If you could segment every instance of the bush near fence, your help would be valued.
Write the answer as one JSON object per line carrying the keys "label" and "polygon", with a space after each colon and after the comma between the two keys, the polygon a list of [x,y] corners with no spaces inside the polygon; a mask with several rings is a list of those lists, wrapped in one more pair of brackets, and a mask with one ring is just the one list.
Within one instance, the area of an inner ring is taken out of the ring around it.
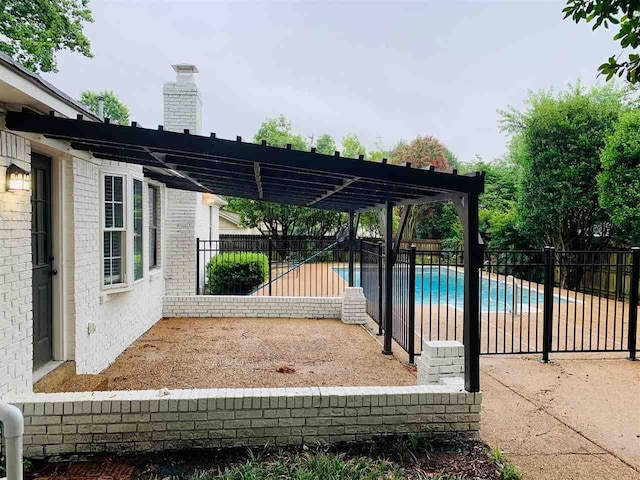
{"label": "bush near fence", "polygon": [[249,252],[231,252],[213,256],[206,266],[207,282],[206,294],[215,295],[226,295],[230,294],[243,295],[249,293],[258,287],[267,279],[269,271],[269,260],[267,256],[261,253]]}

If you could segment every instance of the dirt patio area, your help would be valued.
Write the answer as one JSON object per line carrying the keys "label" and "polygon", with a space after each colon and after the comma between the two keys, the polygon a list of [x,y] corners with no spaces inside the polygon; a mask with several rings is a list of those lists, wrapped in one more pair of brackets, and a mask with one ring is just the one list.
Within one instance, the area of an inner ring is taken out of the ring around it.
{"label": "dirt patio area", "polygon": [[481,383],[483,394],[481,438],[492,447],[501,448],[509,460],[525,474],[525,479],[548,480],[588,479],[592,480],[625,479],[640,479],[640,362],[631,362],[622,355],[601,354],[563,355],[555,354],[550,364],[541,364],[539,356],[513,357],[481,357]]}
{"label": "dirt patio area", "polygon": [[161,320],[118,357],[115,362],[98,376],[72,376],[61,384],[43,383],[38,387],[39,391],[69,391],[91,389],[91,377],[107,377],[108,387],[99,389],[118,390],[205,388],[227,388],[328,386],[413,385],[416,381],[415,374],[411,372],[393,356],[382,356],[380,346],[363,327],[355,325],[346,325],[337,320],[281,319],[204,319],[177,318]]}

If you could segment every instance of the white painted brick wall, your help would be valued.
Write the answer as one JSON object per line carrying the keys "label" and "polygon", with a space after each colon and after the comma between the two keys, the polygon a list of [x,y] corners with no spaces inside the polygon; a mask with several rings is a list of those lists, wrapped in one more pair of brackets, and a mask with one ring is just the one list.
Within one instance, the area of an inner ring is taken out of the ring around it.
{"label": "white painted brick wall", "polygon": [[198,197],[198,193],[172,189],[167,189],[167,212],[165,225],[166,251],[165,274],[167,295],[192,295],[196,293],[196,215],[195,215]]}
{"label": "white painted brick wall", "polygon": [[352,324],[366,324],[366,298],[365,298],[362,287],[346,287],[344,292],[342,305],[341,316],[343,323]]}
{"label": "white painted brick wall", "polygon": [[[105,368],[136,339],[162,317],[162,299],[165,287],[163,275],[156,275],[151,279],[148,269],[148,216],[144,215],[143,236],[144,277],[142,281],[135,283],[130,291],[106,294],[102,289],[100,282],[101,257],[100,246],[100,210],[99,197],[100,167],[116,168],[120,171],[141,174],[141,167],[98,160],[94,162],[73,158],[73,183],[68,192],[70,201],[73,205],[73,230],[68,232],[68,240],[73,239],[73,263],[68,272],[72,278],[73,292],[72,300],[75,317],[75,359],[78,373],[97,373]],[[96,323],[96,332],[88,334],[88,322]],[[148,212],[148,196],[145,189],[143,212]],[[161,189],[161,196],[165,193],[166,189]]]}
{"label": "white painted brick wall", "polygon": [[358,441],[393,434],[418,434],[435,437],[456,438],[478,438],[482,394],[459,392],[447,386],[405,386],[401,387],[330,387],[251,389],[173,390],[167,396],[158,391],[124,391],[51,394],[33,394],[12,399],[25,415],[25,456],[30,457],[55,454],[114,451],[119,452],[269,445],[295,445],[329,442]]}
{"label": "white painted brick wall", "polygon": [[170,82],[164,84],[163,90],[164,102],[164,128],[169,131],[182,132],[186,129],[190,130],[190,134],[201,134],[202,114],[202,100],[200,92],[195,83],[184,83]]}
{"label": "white painted brick wall", "polygon": [[417,362],[417,368],[418,384],[424,385],[435,384],[439,384],[464,385],[464,345],[457,341],[431,341],[425,340],[423,343],[422,353]]}
{"label": "white painted brick wall", "polygon": [[224,296],[194,295],[192,296],[165,296],[163,306],[163,316],[168,317],[222,317],[233,318],[250,317],[261,318],[265,317],[278,318],[340,318],[342,311],[342,297],[278,297],[248,296]]}
{"label": "white painted brick wall", "polygon": [[0,135],[0,364],[0,397],[10,393],[30,392],[32,387],[32,337],[33,333],[32,310],[31,256],[31,211],[30,194],[5,192],[6,167],[13,163],[28,171],[30,170],[30,143],[10,133],[2,131]]}

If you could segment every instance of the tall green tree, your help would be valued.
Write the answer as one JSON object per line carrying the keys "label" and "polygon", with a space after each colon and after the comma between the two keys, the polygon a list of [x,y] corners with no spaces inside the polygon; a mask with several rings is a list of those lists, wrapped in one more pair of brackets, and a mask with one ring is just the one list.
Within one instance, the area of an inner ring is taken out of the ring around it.
{"label": "tall green tree", "polygon": [[0,0],[0,51],[12,57],[27,68],[35,72],[46,72],[57,71],[56,52],[63,50],[78,52],[87,57],[92,57],[89,40],[83,32],[84,23],[93,22],[91,11],[88,6],[88,0]]}
{"label": "tall green tree", "polygon": [[342,140],[342,149],[341,156],[349,158],[357,158],[361,155],[366,155],[366,149],[359,139],[355,134],[347,134]]}
{"label": "tall green tree", "polygon": [[598,180],[600,195],[600,205],[609,215],[613,224],[616,240],[623,244],[640,245],[640,110],[634,110],[623,113],[613,133],[608,139],[601,158],[602,162],[602,170],[599,175]]}
{"label": "tall green tree", "polygon": [[[456,216],[450,214],[455,211],[452,205],[447,205],[443,203],[437,203],[432,205],[414,205],[409,215],[403,236],[407,239],[419,238],[433,238],[442,239],[453,234]],[[437,138],[430,136],[419,136],[410,142],[400,141],[391,152],[390,163],[402,165],[408,162],[415,168],[425,168],[433,165],[437,171],[448,172],[452,170],[447,160],[447,149]]]}
{"label": "tall green tree", "polygon": [[474,162],[461,165],[462,170],[466,172],[485,171],[485,191],[479,198],[479,229],[484,242],[487,248],[503,250],[526,249],[531,248],[531,244],[522,229],[522,225],[517,214],[517,202],[520,189],[520,183],[521,177],[518,166],[509,155],[503,159],[499,159],[492,162],[486,162],[479,158]]}
{"label": "tall green tree", "polygon": [[564,250],[581,250],[594,248],[594,231],[609,226],[609,218],[600,206],[598,199],[597,177],[601,170],[600,154],[620,112],[620,92],[610,86],[598,87],[587,90],[578,84],[557,95],[547,91],[530,94],[525,111],[518,111],[512,107],[506,111],[501,112],[503,129],[514,136],[511,153],[521,170],[522,186],[518,201],[518,213],[522,223],[524,233],[530,237],[535,246],[551,245]]}
{"label": "tall green tree", "polygon": [[640,65],[640,54],[634,52],[640,45],[640,3],[636,0],[568,0],[564,9],[565,19],[570,17],[577,23],[583,22],[592,23],[593,30],[603,27],[608,29],[610,25],[618,30],[613,39],[619,41],[621,49],[628,49],[628,53],[625,57],[621,51],[619,55],[613,55],[604,63],[597,68],[609,80],[616,74],[620,77],[625,76],[628,81],[634,84],[638,81],[638,69]]}
{"label": "tall green tree", "polygon": [[284,115],[280,115],[279,117],[268,119],[263,122],[253,138],[255,143],[259,143],[264,139],[268,145],[284,148],[287,144],[291,144],[293,150],[308,150],[309,146],[305,138],[300,135],[293,133],[291,122],[284,117]]}
{"label": "tall green tree", "polygon": [[377,162],[381,162],[385,158],[389,159],[391,156],[391,151],[387,149],[381,139],[382,138],[377,138],[374,142],[373,148],[367,152],[367,159],[371,161]]}
{"label": "tall green tree", "polygon": [[[243,225],[250,228],[258,228],[262,234],[271,236],[274,240],[277,248],[282,254],[288,250],[289,238],[293,235],[308,235],[321,236],[335,234],[345,220],[344,215],[338,212],[322,210],[250,199],[230,198],[228,209],[239,214]],[[284,148],[287,144],[291,144],[293,149],[302,150],[308,150],[308,145],[304,137],[293,132],[291,123],[282,115],[273,119],[267,119],[259,128],[253,139],[254,143],[259,143],[264,139],[268,145]],[[317,140],[322,141],[323,148],[328,148],[336,143],[327,135],[323,135]]]}
{"label": "tall green tree", "polygon": [[318,153],[329,155],[333,155],[337,148],[334,139],[328,134],[323,134],[318,137],[316,144],[316,149]]}
{"label": "tall green tree", "polygon": [[105,118],[109,118],[112,123],[123,125],[129,125],[129,109],[118,97],[113,91],[106,90],[99,92],[87,91],[89,90],[82,92],[79,101],[95,114],[99,115],[99,97],[103,96],[104,100],[103,113]]}

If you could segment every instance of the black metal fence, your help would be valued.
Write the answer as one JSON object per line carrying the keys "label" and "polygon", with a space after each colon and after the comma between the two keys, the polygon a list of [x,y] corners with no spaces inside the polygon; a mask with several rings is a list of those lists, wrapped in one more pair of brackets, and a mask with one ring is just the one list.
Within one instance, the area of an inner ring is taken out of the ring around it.
{"label": "black metal fence", "polygon": [[273,238],[261,236],[237,235],[239,236],[221,236],[220,240],[206,240],[198,239],[196,255],[197,294],[280,296],[340,296],[344,289],[347,272],[348,246],[337,242],[334,237],[291,236],[286,238]]}
{"label": "black metal fence", "polygon": [[[640,263],[640,252],[628,250],[588,252],[560,252],[550,248],[537,251],[486,251],[484,265],[480,272],[480,341],[482,354],[541,354],[546,361],[552,352],[627,352],[634,359],[637,341],[638,292],[640,275],[633,262]],[[393,339],[413,357],[420,354],[422,340],[464,340],[464,276],[462,251],[416,251],[412,249],[399,249],[393,273]],[[378,243],[362,242],[361,282],[367,301],[367,312],[379,326],[379,334],[383,331],[384,307],[384,251]]]}
{"label": "black metal fence", "polygon": [[[486,251],[480,275],[480,350],[482,354],[541,354],[546,361],[553,352],[627,352],[634,358],[637,342],[638,293],[640,278],[640,250],[578,251],[566,252],[548,248],[534,251]],[[256,236],[239,236],[216,241],[198,240],[198,293],[254,295],[303,296],[340,296],[348,281],[348,242],[340,244],[332,237],[289,237],[285,241]],[[418,250],[413,247],[398,249],[393,271],[392,338],[409,354],[411,362],[419,354],[423,340],[462,340],[464,335],[464,273],[463,252],[458,250]],[[383,334],[386,302],[384,297],[385,253],[380,241],[358,240],[355,246],[354,285],[363,287],[368,315],[378,324],[378,333]],[[233,269],[233,274],[222,269],[226,291],[220,292],[215,273],[220,263],[244,264],[255,258],[264,266],[261,273],[245,282],[243,267]]]}

